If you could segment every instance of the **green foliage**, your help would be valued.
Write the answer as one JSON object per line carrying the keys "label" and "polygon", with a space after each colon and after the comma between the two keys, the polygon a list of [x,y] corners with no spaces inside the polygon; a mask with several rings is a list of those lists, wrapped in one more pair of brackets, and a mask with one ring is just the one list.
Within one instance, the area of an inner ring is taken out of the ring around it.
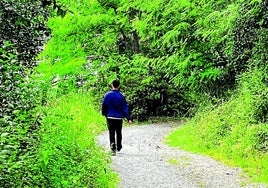
{"label": "green foliage", "polygon": [[[31,77],[32,69],[38,63],[33,59],[42,49],[43,43],[49,33],[44,24],[48,15],[50,8],[54,8],[56,13],[63,17],[65,13],[61,6],[54,1],[19,1],[5,0],[0,3],[1,28],[0,33],[0,67],[1,71],[0,80],[0,139],[0,187],[68,187],[72,186],[79,187],[114,187],[117,179],[108,166],[106,154],[95,144],[94,137],[104,127],[103,118],[94,111],[89,95],[82,93],[74,97],[70,92],[77,91],[77,87],[84,81],[80,76],[79,67],[85,63],[82,47],[75,45],[75,36],[68,44],[69,48],[58,48],[58,54],[52,53],[54,49],[43,57],[52,56],[49,60],[55,65],[64,54],[70,54],[68,58],[63,58],[62,63],[54,67],[40,66],[39,72]],[[64,35],[71,34],[72,30],[61,30]],[[65,46],[62,41],[58,47]],[[51,42],[59,43],[52,38]],[[63,19],[55,17],[55,20]],[[58,26],[54,24],[52,28]],[[69,98],[66,102],[65,97]]]}
{"label": "green foliage", "polygon": [[5,42],[13,43],[13,49],[9,51],[14,53],[18,58],[21,66],[29,67],[33,67],[35,64],[35,62],[31,61],[42,49],[43,43],[45,38],[44,36],[50,35],[45,25],[46,20],[49,15],[49,7],[41,3],[44,1],[40,0],[36,1],[32,0],[19,1],[15,0],[2,0],[0,3],[0,21],[1,25],[0,32],[0,45],[3,46]]}
{"label": "green foliage", "polygon": [[[125,90],[126,96],[130,96],[130,104],[133,108],[134,116],[142,117],[150,115],[165,115],[170,114],[175,115],[181,115],[185,114],[192,115],[195,110],[192,110],[195,105],[202,102],[197,100],[203,95],[214,97],[222,97],[225,91],[234,86],[234,80],[229,80],[229,75],[228,62],[232,55],[233,44],[234,42],[232,37],[235,21],[238,16],[237,11],[239,5],[233,4],[230,6],[223,6],[223,3],[216,3],[220,8],[215,9],[215,2],[203,3],[199,3],[207,8],[200,10],[200,5],[195,2],[183,1],[169,1],[169,4],[162,1],[157,1],[151,4],[147,2],[133,1],[119,3],[115,12],[117,17],[115,21],[120,29],[117,34],[119,42],[118,47],[119,53],[110,55],[109,59],[113,58],[115,61],[108,61],[105,65],[103,75],[112,74],[116,74],[120,79],[125,79],[124,83],[127,88],[131,88],[131,91]],[[162,95],[160,91],[164,91],[167,95],[164,100],[167,107],[159,113],[152,110],[162,108],[161,99]],[[145,82],[150,84],[139,87],[139,82],[133,83],[133,80],[142,80],[144,76]],[[105,79],[97,79],[100,86],[106,86],[109,80]],[[171,89],[180,88],[175,92],[169,92]],[[157,93],[157,95],[148,95],[148,93]],[[152,87],[155,85],[162,85],[158,87]],[[158,102],[155,101],[158,94]],[[173,99],[169,103],[168,99]],[[124,58],[118,57],[124,55]],[[125,63],[121,61],[125,59]],[[179,104],[184,104],[183,107]]]}
{"label": "green foliage", "polygon": [[[186,149],[209,153],[242,167],[252,175],[259,174],[258,180],[267,182],[267,162],[268,138],[267,121],[268,116],[267,63],[267,0],[231,0],[226,1],[218,0],[202,1],[177,0],[135,1],[95,0],[91,1],[43,0],[38,1],[26,0],[1,0],[0,5],[0,67],[1,71],[0,80],[0,131],[1,164],[0,187],[37,187],[41,186],[62,187],[113,187],[115,177],[108,166],[106,155],[95,144],[94,137],[104,123],[92,106],[97,101],[98,105],[112,78],[120,78],[123,92],[129,102],[133,116],[141,120],[151,116],[193,116],[200,107],[207,103],[211,104],[210,111],[201,113],[171,137],[175,145],[182,145]],[[30,76],[37,62],[33,60],[43,48],[43,44],[50,33],[44,24],[52,9],[54,10],[47,24],[51,31],[51,37],[39,58],[41,62],[34,75]],[[238,87],[239,91],[222,105],[215,107],[218,102],[226,99],[229,90]],[[93,89],[94,95],[89,95],[84,92]],[[183,143],[190,143],[191,148]],[[90,99],[94,96],[94,102]]]}
{"label": "green foliage", "polygon": [[253,119],[257,122],[267,123],[268,121],[268,113],[267,109],[268,101],[267,95],[268,96],[267,90],[268,92],[267,81],[267,76],[263,70],[255,69],[254,70],[249,72],[250,73],[246,73],[246,76],[242,77],[242,86],[247,89],[250,90],[251,95],[253,95],[254,104],[251,106],[254,108]]}
{"label": "green foliage", "polygon": [[101,130],[106,129],[104,118],[93,107],[90,94],[82,93],[73,93],[71,92],[68,94],[53,100],[43,109],[42,128],[40,132],[40,136],[41,138],[38,150],[38,166],[46,180],[41,184],[52,187],[115,187],[116,177],[107,166],[108,166],[109,157],[95,144],[95,137]]}
{"label": "green foliage", "polygon": [[0,89],[1,97],[0,132],[0,146],[1,150],[0,155],[0,175],[0,187],[21,187],[33,185],[36,185],[38,178],[41,182],[42,177],[38,177],[38,169],[35,162],[37,159],[36,152],[37,146],[39,143],[39,137],[38,133],[40,124],[40,113],[37,107],[46,101],[43,98],[41,89],[30,77],[24,78],[24,67],[16,65],[17,60],[16,56],[6,51],[7,45],[1,49],[2,57],[6,58],[6,60],[0,59],[2,66],[1,85]]}
{"label": "green foliage", "polygon": [[[222,7],[211,12],[206,9],[209,14],[205,18],[201,17],[197,22],[195,36],[203,41],[202,49],[204,53],[195,59],[199,60],[201,56],[203,60],[210,59],[211,64],[205,67],[207,73],[214,66],[211,77],[203,82],[208,88],[203,91],[213,94],[219,88],[225,90],[233,87],[226,87],[225,85],[235,86],[238,79],[238,91],[227,102],[221,103],[216,107],[212,106],[207,107],[206,110],[200,113],[183,127],[169,136],[167,141],[174,146],[179,146],[186,150],[195,151],[208,154],[234,165],[241,167],[256,181],[268,182],[267,175],[268,166],[265,162],[267,159],[267,93],[267,58],[264,51],[267,45],[267,24],[265,16],[267,15],[267,1],[240,1],[242,2],[233,3],[224,8]],[[189,64],[184,63],[184,69],[193,64],[191,60]],[[188,80],[180,76],[178,80],[183,81]],[[192,82],[194,87],[199,84]],[[221,91],[219,96],[224,97]],[[198,80],[198,76],[194,76],[194,78]],[[215,72],[218,68],[219,73]],[[208,80],[209,85],[205,84]],[[195,73],[191,71],[191,75]],[[224,87],[220,87],[223,83]],[[211,87],[215,84],[215,88]]]}
{"label": "green foliage", "polygon": [[[151,115],[192,115],[202,103],[202,99],[206,97],[213,100],[223,98],[229,90],[235,88],[237,77],[242,73],[247,70],[253,50],[260,49],[257,36],[265,37],[265,30],[258,27],[265,27],[265,17],[266,13],[265,2],[254,1],[250,2],[244,1],[216,1],[212,0],[208,2],[202,1],[174,0],[167,2],[160,0],[154,2],[146,1],[82,1],[78,2],[62,0],[58,2],[69,9],[64,17],[55,17],[49,21],[49,26],[52,30],[53,36],[42,55],[43,63],[40,67],[44,73],[51,63],[52,65],[48,77],[52,79],[58,76],[62,77],[73,75],[87,81],[86,86],[95,88],[96,94],[96,100],[100,100],[110,82],[111,78],[120,78],[125,85],[124,94],[130,98],[129,102],[135,117],[145,117]],[[164,109],[161,100],[163,90],[166,94],[165,99],[166,110],[155,111],[152,109]],[[141,83],[148,83],[143,86],[139,84],[139,80],[145,80]],[[179,92],[169,92],[174,89],[179,87]],[[58,50],[54,50],[56,45]],[[184,104],[182,109],[180,104]],[[73,66],[75,61],[77,65]]]}
{"label": "green foliage", "polygon": [[4,0],[0,2],[0,24],[1,22],[0,34],[0,125],[0,187],[23,187],[33,185],[38,177],[35,164],[36,158],[36,150],[39,140],[38,133],[40,122],[40,115],[36,107],[42,103],[42,94],[40,88],[35,86],[33,80],[30,79],[29,73],[36,63],[33,59],[37,53],[39,53],[45,39],[43,36],[49,33],[46,27],[45,22],[49,12],[49,7],[41,5],[41,1],[24,1]]}
{"label": "green foliage", "polygon": [[[36,149],[39,142],[39,137],[38,133],[40,124],[40,113],[36,106],[41,104],[41,90],[35,86],[33,81],[29,80],[23,82],[22,79],[17,82],[19,86],[10,85],[11,89],[8,93],[3,92],[2,96],[6,97],[5,99],[15,99],[14,103],[8,103],[8,105],[3,108],[3,116],[0,120],[0,127],[1,137],[0,141],[1,155],[0,161],[1,161],[0,169],[1,173],[1,187],[6,187],[8,186],[15,187],[35,185],[37,183],[36,179],[42,179],[38,175],[37,167],[35,163],[37,158],[36,153]],[[17,74],[18,78],[20,78]],[[5,105],[5,103],[1,104]]]}
{"label": "green foliage", "polygon": [[[99,132],[105,128],[103,118],[93,108],[93,103],[91,100],[91,96],[82,92],[83,88],[79,89],[79,94],[77,88],[85,84],[91,85],[92,80],[97,79],[95,73],[96,69],[92,69],[92,61],[98,57],[98,51],[108,50],[107,43],[100,46],[97,51],[93,50],[88,55],[84,52],[91,46],[103,43],[100,24],[107,22],[111,22],[111,17],[105,15],[101,16],[101,8],[96,1],[81,1],[81,4],[74,2],[57,1],[69,9],[64,16],[57,16],[53,17],[49,20],[48,25],[52,32],[52,37],[46,46],[45,51],[38,57],[43,61],[36,69],[35,79],[41,84],[44,82],[49,85],[43,91],[46,97],[49,102],[43,110],[42,128],[40,132],[41,139],[38,150],[38,166],[40,171],[45,179],[39,185],[48,185],[52,187],[115,187],[117,177],[112,173],[109,167],[107,155],[97,147],[94,138]],[[113,37],[110,35],[103,37],[110,40],[112,45]],[[93,30],[99,30],[95,33],[91,32]]]}
{"label": "green foliage", "polygon": [[262,71],[258,70],[254,70],[249,73],[245,74],[241,79],[238,93],[233,96],[230,100],[217,107],[212,110],[202,112],[177,131],[168,136],[167,141],[171,146],[178,146],[184,149],[209,154],[230,164],[241,167],[252,177],[254,181],[258,181],[268,183],[267,171],[268,169],[267,163],[263,163],[263,161],[267,160],[268,154],[267,140],[268,136],[267,123],[267,112],[264,106],[267,106],[267,84],[264,82],[267,78],[266,74]]}

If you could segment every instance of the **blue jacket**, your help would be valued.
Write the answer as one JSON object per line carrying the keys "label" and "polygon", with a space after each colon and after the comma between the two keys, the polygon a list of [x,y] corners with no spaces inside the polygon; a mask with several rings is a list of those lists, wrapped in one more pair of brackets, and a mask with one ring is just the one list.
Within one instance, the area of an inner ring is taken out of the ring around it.
{"label": "blue jacket", "polygon": [[103,115],[107,118],[123,119],[124,117],[128,119],[126,120],[130,120],[130,115],[128,106],[125,98],[122,94],[122,93],[117,90],[112,90],[108,92],[107,92],[104,97],[102,103],[102,115]]}

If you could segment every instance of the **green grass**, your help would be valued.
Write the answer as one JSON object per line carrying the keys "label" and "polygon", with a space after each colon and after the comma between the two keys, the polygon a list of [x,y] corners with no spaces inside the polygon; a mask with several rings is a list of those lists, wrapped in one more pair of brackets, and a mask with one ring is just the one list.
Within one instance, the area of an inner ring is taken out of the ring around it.
{"label": "green grass", "polygon": [[190,159],[188,157],[184,156],[180,157],[174,158],[169,158],[168,161],[169,163],[176,166],[177,165],[182,166],[180,167],[184,167],[190,164]]}
{"label": "green grass", "polygon": [[174,165],[178,165],[179,163],[178,159],[173,158],[169,158],[168,160],[169,164]]}
{"label": "green grass", "polygon": [[44,110],[44,116],[42,122],[41,138],[42,138],[39,150],[39,165],[42,170],[43,174],[47,179],[50,184],[46,186],[57,187],[116,187],[118,180],[117,175],[110,170],[110,158],[107,153],[96,144],[95,139],[96,135],[106,128],[104,118],[95,109],[91,101],[92,98],[89,93],[70,93],[53,100],[49,103]]}
{"label": "green grass", "polygon": [[245,75],[240,82],[239,92],[233,96],[230,100],[213,109],[201,112],[187,122],[174,132],[167,136],[166,141],[170,146],[177,147],[189,151],[209,155],[229,165],[234,166],[241,167],[247,175],[255,182],[263,182],[268,184],[268,124],[257,120],[259,117],[263,117],[264,111],[260,111],[260,106],[266,106],[266,96],[267,86],[261,81],[263,80],[261,72],[257,71],[252,71],[252,73]]}
{"label": "green grass", "polygon": [[[253,181],[268,183],[268,153],[257,150],[258,142],[258,133],[268,124],[251,124],[248,120],[247,108],[242,108],[235,101],[231,101],[222,106],[215,109],[209,112],[204,112],[196,116],[171,134],[167,136],[166,141],[170,146],[193,152],[209,155],[229,165],[241,167]],[[240,111],[245,111],[245,115]],[[232,109],[234,113],[229,112]],[[239,112],[241,116],[237,115]]]}

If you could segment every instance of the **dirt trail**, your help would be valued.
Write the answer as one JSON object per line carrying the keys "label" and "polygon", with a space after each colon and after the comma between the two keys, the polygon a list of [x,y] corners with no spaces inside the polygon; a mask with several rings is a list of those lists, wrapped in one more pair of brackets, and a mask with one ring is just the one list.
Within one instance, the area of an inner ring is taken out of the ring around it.
{"label": "dirt trail", "polygon": [[[116,156],[112,156],[112,168],[117,172],[118,172],[121,179],[120,188],[198,188],[227,188],[252,187],[265,188],[265,185],[247,185],[244,178],[241,175],[241,171],[237,168],[230,168],[206,156],[198,155],[175,149],[169,147],[163,143],[164,137],[176,127],[166,123],[167,124],[157,124],[123,127],[123,148]],[[105,147],[109,152],[109,144],[108,133],[107,131],[98,136],[99,143]]]}

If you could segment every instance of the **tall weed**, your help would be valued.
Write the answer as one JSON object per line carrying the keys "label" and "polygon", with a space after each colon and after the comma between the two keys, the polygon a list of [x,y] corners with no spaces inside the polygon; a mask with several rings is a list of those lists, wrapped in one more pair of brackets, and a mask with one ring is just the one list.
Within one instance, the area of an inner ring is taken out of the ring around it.
{"label": "tall weed", "polygon": [[118,177],[109,169],[109,159],[105,153],[97,146],[94,138],[101,130],[105,129],[105,123],[103,117],[94,108],[91,101],[92,97],[86,93],[70,93],[51,101],[44,109],[44,116],[42,122],[41,138],[42,138],[39,150],[39,159],[38,163],[45,177],[46,177],[48,186],[55,187],[114,187]]}

